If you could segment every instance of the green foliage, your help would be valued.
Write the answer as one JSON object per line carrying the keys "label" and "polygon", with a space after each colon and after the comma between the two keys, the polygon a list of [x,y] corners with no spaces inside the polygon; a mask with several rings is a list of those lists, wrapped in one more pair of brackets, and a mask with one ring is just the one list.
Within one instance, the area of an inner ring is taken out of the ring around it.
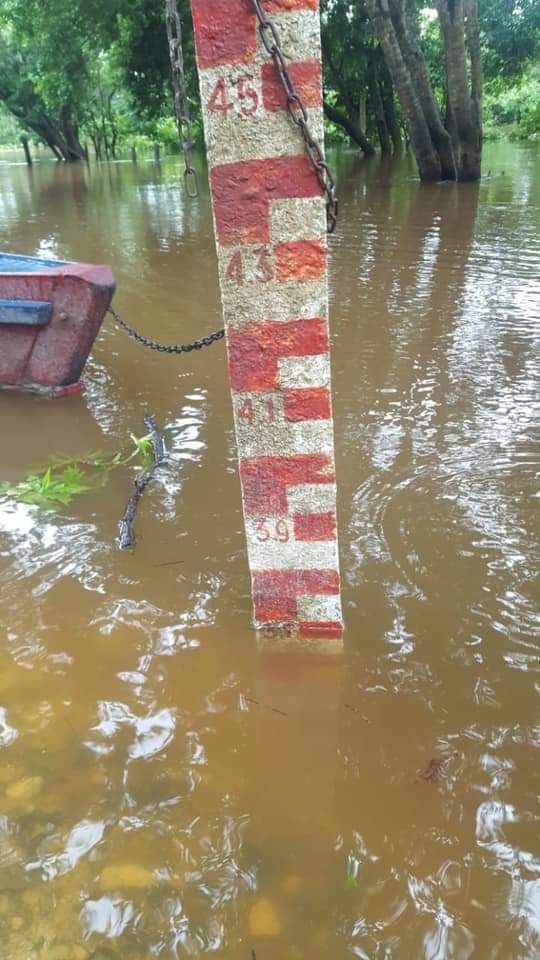
{"label": "green foliage", "polygon": [[43,474],[31,474],[24,480],[14,486],[4,485],[0,488],[0,495],[16,499],[21,502],[42,507],[56,508],[69,504],[74,496],[88,491],[91,487],[84,482],[85,476],[83,470],[74,463],[58,471],[53,472],[53,467],[49,466]]}
{"label": "green foliage", "polygon": [[445,55],[444,46],[439,25],[437,18],[429,15],[427,10],[420,18],[420,28],[421,46],[426,62],[433,90],[441,108],[443,109],[446,83],[445,70]]}
{"label": "green foliage", "polygon": [[482,35],[484,75],[488,81],[498,78],[517,78],[538,56],[540,41],[540,5],[537,0],[478,0],[479,19]]}
{"label": "green foliage", "polygon": [[503,128],[507,130],[512,138],[523,139],[540,135],[540,66],[531,66],[513,85],[508,85],[503,78],[499,78],[488,86],[485,103],[485,114],[488,133],[494,128]]}
{"label": "green foliage", "polygon": [[[4,115],[0,111],[0,142],[17,142],[22,131],[45,138],[44,119],[57,145],[66,134],[66,120],[78,137],[91,140],[98,155],[114,156],[118,146],[159,141],[169,151],[178,151],[163,3],[156,0],[0,0],[0,104],[5,104]],[[534,134],[538,128],[538,81],[533,72],[540,45],[540,3],[536,0],[478,0],[486,94],[488,125],[512,124],[521,136]],[[330,104],[357,122],[363,98],[376,77],[386,105],[392,102],[388,73],[365,8],[365,0],[321,0],[325,96]],[[439,27],[430,4],[417,0],[421,29],[421,41],[436,96],[444,109],[444,59]],[[189,0],[177,0],[183,25],[186,80],[196,140],[203,139]],[[377,136],[373,106],[368,95],[367,135],[370,140]],[[333,125],[328,128],[332,140],[343,141],[349,137]],[[19,131],[5,120],[5,109],[22,125]]]}
{"label": "green foliage", "polygon": [[346,868],[346,874],[344,882],[344,889],[349,890],[358,889],[359,886],[358,877],[359,864],[357,859],[351,855],[349,855]]}
{"label": "green foliage", "polygon": [[119,452],[109,457],[93,452],[83,457],[74,459],[56,455],[51,457],[47,467],[32,473],[16,484],[0,483],[0,499],[13,500],[42,508],[57,509],[70,504],[74,498],[103,486],[107,481],[112,471],[136,460],[145,467],[153,461],[153,448],[150,434],[140,437],[130,434],[134,449],[126,453]]}
{"label": "green foliage", "polygon": [[[150,0],[3,0],[0,9],[0,101],[27,126],[36,118],[52,118],[56,130],[63,134],[62,123],[68,117],[75,136],[92,140],[97,156],[114,157],[119,143],[131,140],[138,131],[161,140],[158,122],[171,117],[173,104],[163,4]],[[188,79],[193,89],[197,90],[192,37],[187,29],[186,56]],[[169,126],[163,130],[166,145],[174,143]]]}
{"label": "green foliage", "polygon": [[20,141],[21,133],[21,129],[11,113],[7,109],[0,101],[0,145],[14,145]]}
{"label": "green foliage", "polygon": [[[133,101],[139,120],[153,123],[161,117],[171,116],[173,108],[169,55],[164,16],[164,4],[153,0],[133,0],[124,3],[123,8],[117,19],[117,36],[115,42],[116,55],[124,74],[125,82]],[[193,110],[198,111],[198,82],[195,64],[194,44],[189,0],[178,0],[178,7],[182,22],[184,62],[188,92]]]}
{"label": "green foliage", "polygon": [[[144,464],[148,464],[152,462],[153,454],[153,447],[151,435],[148,434],[138,438],[132,433],[130,435],[135,448],[135,453],[139,455]],[[134,453],[124,462],[129,462],[129,460],[133,459]]]}

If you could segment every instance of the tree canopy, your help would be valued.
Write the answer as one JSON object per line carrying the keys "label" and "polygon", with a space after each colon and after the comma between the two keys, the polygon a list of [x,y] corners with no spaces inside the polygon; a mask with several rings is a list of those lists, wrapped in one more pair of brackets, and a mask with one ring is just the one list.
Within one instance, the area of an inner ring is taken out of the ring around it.
{"label": "tree canopy", "polygon": [[[484,78],[484,111],[489,129],[501,122],[526,135],[537,132],[540,121],[538,55],[540,44],[540,6],[536,0],[432,0],[432,4],[408,0],[321,0],[324,74],[324,103],[330,136],[355,143],[367,156],[378,149],[385,153],[400,151],[404,138],[412,144],[422,176],[474,177],[474,152],[480,145],[482,94],[480,60]],[[120,146],[144,136],[176,143],[173,104],[163,3],[158,0],[3,0],[0,10],[0,102],[22,131],[47,144],[59,159],[81,159],[89,141],[97,158],[114,157]],[[179,0],[178,4],[184,27],[184,50],[188,89],[196,121],[200,117],[189,0]],[[13,125],[2,122],[0,136],[12,138]]]}

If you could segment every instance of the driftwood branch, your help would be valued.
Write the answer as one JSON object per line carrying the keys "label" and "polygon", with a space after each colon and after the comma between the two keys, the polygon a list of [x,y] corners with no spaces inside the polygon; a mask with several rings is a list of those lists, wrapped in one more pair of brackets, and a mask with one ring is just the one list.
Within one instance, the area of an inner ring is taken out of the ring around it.
{"label": "driftwood branch", "polygon": [[147,485],[153,478],[157,468],[165,458],[165,452],[163,436],[158,429],[153,416],[144,417],[144,423],[150,435],[152,444],[154,463],[135,478],[133,491],[127,503],[122,517],[119,523],[119,534],[117,539],[118,549],[128,549],[134,546],[135,541],[134,528],[138,504]]}

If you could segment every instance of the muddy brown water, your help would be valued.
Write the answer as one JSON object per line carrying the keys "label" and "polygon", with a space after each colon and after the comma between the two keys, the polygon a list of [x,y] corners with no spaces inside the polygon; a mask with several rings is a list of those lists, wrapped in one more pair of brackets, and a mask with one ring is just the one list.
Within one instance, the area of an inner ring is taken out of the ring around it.
{"label": "muddy brown water", "polygon": [[[106,322],[87,369],[87,394],[52,403],[25,396],[0,396],[0,480],[16,481],[52,453],[125,450],[150,411],[165,428],[170,459],[141,505],[134,553],[117,552],[115,530],[134,475],[132,466],[55,515],[3,499],[0,516],[0,960],[143,960],[213,956],[226,960],[340,960],[344,958],[531,960],[540,952],[540,851],[537,815],[539,722],[537,486],[540,159],[539,147],[501,144],[486,147],[488,178],[479,186],[419,186],[410,164],[361,163],[348,153],[335,157],[341,200],[340,228],[331,242],[331,302],[342,568],[347,629],[344,664],[322,667],[261,662],[249,625],[250,599],[223,344],[182,359],[147,353]],[[179,162],[174,158],[157,167],[150,162],[84,166],[0,164],[0,248],[8,251],[110,263],[118,280],[115,307],[142,329],[168,342],[194,338],[218,328],[221,322],[208,195],[188,204],[179,187]]]}

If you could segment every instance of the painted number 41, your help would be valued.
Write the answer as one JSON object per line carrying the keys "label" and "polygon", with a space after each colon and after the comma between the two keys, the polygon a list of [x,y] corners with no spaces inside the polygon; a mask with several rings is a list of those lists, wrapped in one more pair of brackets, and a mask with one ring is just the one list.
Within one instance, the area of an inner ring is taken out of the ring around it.
{"label": "painted number 41", "polygon": [[257,409],[254,409],[253,400],[249,397],[242,400],[237,407],[237,415],[238,419],[249,425],[253,425],[255,420],[264,423],[271,424],[275,422],[275,412],[274,401],[272,397],[267,397],[261,404],[257,404]]}
{"label": "painted number 41", "polygon": [[[239,76],[234,81],[230,79],[228,84],[224,77],[220,78],[215,85],[208,103],[209,110],[222,114],[226,118],[231,110],[239,112],[241,116],[248,117],[255,114],[259,105],[259,96],[252,84],[253,78],[252,74],[244,74]],[[233,88],[232,98],[229,92],[229,86]]]}

